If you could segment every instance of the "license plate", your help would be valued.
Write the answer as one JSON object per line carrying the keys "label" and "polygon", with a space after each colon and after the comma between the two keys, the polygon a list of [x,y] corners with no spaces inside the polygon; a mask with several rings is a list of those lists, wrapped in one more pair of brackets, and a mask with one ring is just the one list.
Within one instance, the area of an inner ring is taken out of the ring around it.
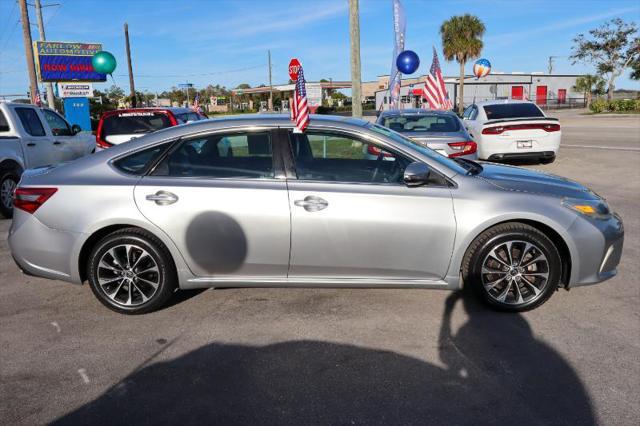
{"label": "license plate", "polygon": [[532,141],[530,140],[526,141],[517,141],[517,148],[520,149],[532,148]]}
{"label": "license plate", "polygon": [[436,149],[435,151],[440,154],[446,157],[448,157],[448,155],[446,151],[441,149]]}

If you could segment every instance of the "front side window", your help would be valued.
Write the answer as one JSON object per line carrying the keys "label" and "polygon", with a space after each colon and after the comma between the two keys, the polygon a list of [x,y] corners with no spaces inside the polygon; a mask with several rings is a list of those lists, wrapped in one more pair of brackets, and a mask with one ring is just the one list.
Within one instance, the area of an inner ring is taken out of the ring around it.
{"label": "front side window", "polygon": [[52,111],[44,109],[43,113],[48,124],[51,129],[53,134],[57,136],[71,136],[72,132],[66,121],[56,113]]}
{"label": "front side window", "polygon": [[375,145],[344,134],[317,132],[308,132],[303,134],[290,133],[290,139],[298,179],[337,182],[372,183],[398,183],[402,182],[404,170],[411,161],[400,155],[386,151]]}
{"label": "front side window", "polygon": [[241,178],[250,178],[257,179],[274,177],[272,146],[270,132],[254,133],[214,134],[186,140],[170,153],[156,169],[154,175],[182,177]]}
{"label": "front side window", "polygon": [[36,111],[32,108],[16,108],[15,110],[20,120],[22,125],[25,130],[29,135],[38,137],[45,136],[45,131],[41,121]]}
{"label": "front side window", "polygon": [[384,126],[396,131],[404,133],[421,132],[456,132],[460,130],[460,124],[458,118],[452,115],[434,114],[406,114],[404,115],[397,115],[385,117]]}

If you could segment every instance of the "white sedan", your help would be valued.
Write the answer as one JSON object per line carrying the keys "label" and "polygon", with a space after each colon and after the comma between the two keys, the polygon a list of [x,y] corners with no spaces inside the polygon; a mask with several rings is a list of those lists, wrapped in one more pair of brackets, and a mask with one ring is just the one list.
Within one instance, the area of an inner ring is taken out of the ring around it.
{"label": "white sedan", "polygon": [[524,159],[534,159],[546,164],[554,161],[560,146],[561,136],[561,129],[558,119],[547,117],[537,105],[528,101],[502,100],[494,100],[475,103],[466,108],[463,115],[463,121],[472,139],[477,145],[479,159],[494,161]]}

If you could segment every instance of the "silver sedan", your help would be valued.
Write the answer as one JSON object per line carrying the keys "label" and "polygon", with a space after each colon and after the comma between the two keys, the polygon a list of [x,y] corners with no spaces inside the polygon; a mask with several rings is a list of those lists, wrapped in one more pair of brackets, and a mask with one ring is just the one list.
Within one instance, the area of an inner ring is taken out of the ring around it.
{"label": "silver sedan", "polygon": [[578,183],[544,173],[513,167],[447,158],[381,126],[350,118],[314,117],[305,133],[294,133],[288,116],[258,115],[204,121],[165,129],[73,162],[55,167],[26,171],[14,195],[15,214],[8,239],[14,259],[25,273],[79,284],[88,281],[96,297],[107,307],[126,314],[148,313],[164,305],[177,288],[276,286],[281,287],[399,287],[455,290],[469,285],[483,301],[494,308],[512,311],[528,310],[543,304],[557,289],[598,283],[614,276],[622,253],[623,225],[604,200]]}
{"label": "silver sedan", "polygon": [[441,154],[453,158],[459,157],[471,160],[478,160],[478,146],[471,138],[458,116],[450,111],[429,110],[421,109],[404,109],[400,110],[388,110],[381,113],[376,123],[398,132],[417,143],[432,149]]}

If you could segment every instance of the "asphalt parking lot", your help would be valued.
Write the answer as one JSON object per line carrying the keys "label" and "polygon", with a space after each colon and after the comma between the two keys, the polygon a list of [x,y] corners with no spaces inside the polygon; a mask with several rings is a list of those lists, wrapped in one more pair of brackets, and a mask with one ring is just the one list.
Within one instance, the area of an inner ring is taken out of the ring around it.
{"label": "asphalt parking lot", "polygon": [[585,116],[575,112],[562,112],[563,146],[555,163],[545,166],[526,166],[546,170],[584,183],[603,196],[624,219],[626,235],[624,253],[617,277],[600,285],[557,292],[543,307],[524,314],[502,314],[489,311],[464,294],[425,290],[266,289],[230,289],[180,293],[171,306],[152,314],[134,317],[118,315],[101,306],[87,287],[23,276],[12,262],[5,239],[11,221],[0,222],[0,424],[167,424],[171,423],[422,424],[638,424],[640,417],[640,121],[640,116]]}

